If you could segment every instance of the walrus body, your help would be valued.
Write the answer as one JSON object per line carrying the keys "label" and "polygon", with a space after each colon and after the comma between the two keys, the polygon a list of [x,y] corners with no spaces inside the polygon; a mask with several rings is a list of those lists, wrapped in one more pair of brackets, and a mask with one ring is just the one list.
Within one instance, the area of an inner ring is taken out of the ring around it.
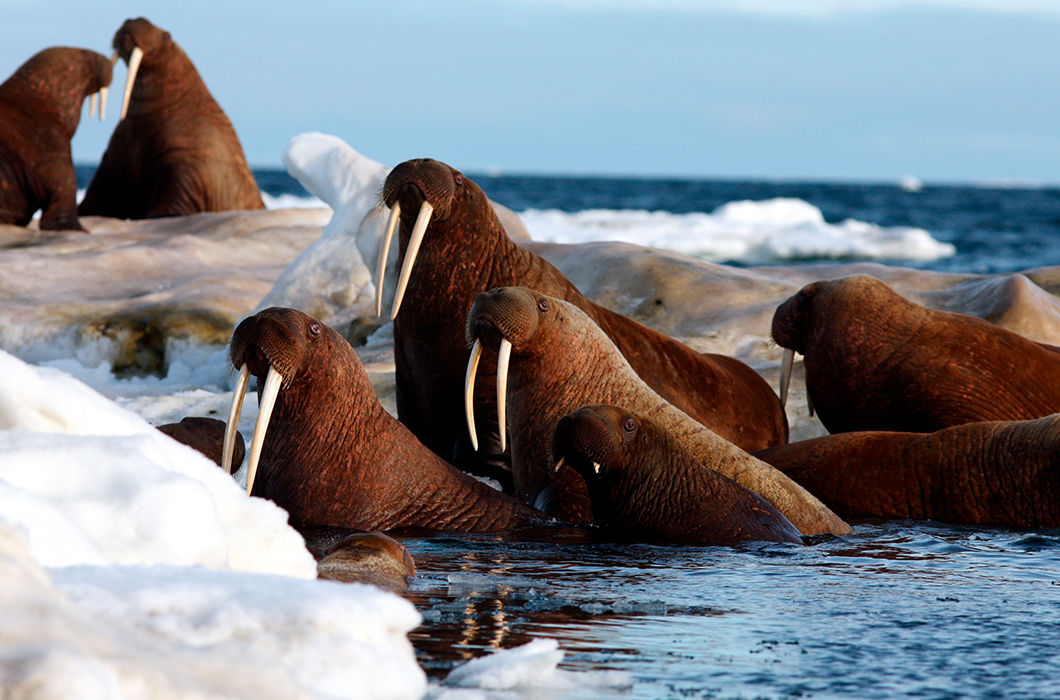
{"label": "walrus body", "polygon": [[1034,419],[1060,411],[1060,354],[1048,347],[974,317],[929,309],[910,302],[873,277],[860,275],[810,284],[782,304],[773,316],[772,333],[777,344],[804,355],[808,397],[829,433],[864,430],[928,432],[969,422]]}
{"label": "walrus body", "polygon": [[[400,251],[406,262],[415,218],[425,201],[434,208],[419,250],[394,326],[397,401],[399,417],[428,446],[442,456],[453,454],[455,442],[467,439],[458,412],[467,353],[462,338],[464,320],[476,294],[500,286],[522,285],[577,305],[603,329],[642,378],[665,398],[722,436],[749,450],[787,442],[787,421],[776,394],[752,368],[728,356],[701,354],[673,339],[587,300],[556,267],[510,241],[483,192],[476,184],[442,162],[424,159],[400,163],[388,176],[382,196],[386,206],[400,205]],[[476,402],[485,434],[495,434],[492,385],[486,373],[478,384]]]}
{"label": "walrus body", "polygon": [[211,211],[264,209],[259,189],[247,163],[234,128],[203,82],[192,62],[169,34],[142,18],[127,20],[113,37],[114,50],[128,63],[134,48],[144,53],[129,99],[127,115],[118,124],[80,206],[80,214],[132,219],[182,215]]}
{"label": "walrus body", "polygon": [[467,339],[498,350],[504,340],[511,344],[511,371],[497,374],[507,381],[507,422],[510,426],[512,466],[518,496],[528,502],[538,502],[560,519],[584,522],[590,515],[584,481],[568,468],[552,474],[553,457],[548,439],[561,417],[585,405],[601,403],[619,405],[659,426],[687,448],[694,458],[766,499],[804,534],[847,533],[850,527],[794,481],[714,433],[655,393],[632,369],[629,363],[597,325],[576,306],[525,288],[501,288],[477,296],[467,320]]}
{"label": "walrus body", "polygon": [[692,456],[675,438],[652,422],[613,405],[586,405],[559,420],[553,440],[553,457],[574,469],[584,478],[592,506],[593,520],[609,536],[644,541],[706,545],[729,545],[751,541],[802,542],[799,531],[767,501],[727,477],[722,476]]}
{"label": "walrus body", "polygon": [[760,451],[755,455],[789,475],[843,516],[853,518],[873,517],[927,519],[956,523],[1026,527],[1060,527],[1060,414],[1029,421],[968,423],[925,434],[901,432],[853,432],[831,435]]}
{"label": "walrus body", "polygon": [[[299,528],[334,527],[366,531],[417,530],[467,532],[507,532],[548,523],[548,517],[470,477],[434,455],[380,405],[354,350],[338,333],[298,311],[272,307],[241,321],[230,342],[230,359],[236,368],[244,366],[265,385],[273,370],[283,377],[261,448],[257,479],[252,484],[252,495],[270,499],[288,511],[292,524]],[[260,440],[257,428],[253,440]]]}
{"label": "walrus body", "polygon": [[77,188],[70,143],[77,129],[85,98],[111,84],[112,67],[105,56],[89,50],[65,47],[52,47],[35,54],[0,86],[0,223],[26,226],[36,211],[41,210],[40,228],[44,230],[84,230],[79,221],[76,200]]}
{"label": "walrus body", "polygon": [[[190,416],[184,418],[179,422],[156,426],[158,430],[178,441],[198,451],[216,463],[221,467],[223,456],[223,441],[227,425],[219,419],[206,417]],[[240,465],[245,457],[245,445],[241,434],[237,434],[237,438],[234,445],[233,464]]]}

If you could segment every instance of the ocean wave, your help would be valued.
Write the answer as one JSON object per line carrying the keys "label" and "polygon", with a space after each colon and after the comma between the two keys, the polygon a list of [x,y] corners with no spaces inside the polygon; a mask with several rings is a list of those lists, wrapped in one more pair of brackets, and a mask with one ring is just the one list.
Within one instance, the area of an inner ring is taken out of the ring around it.
{"label": "ocean wave", "polygon": [[730,261],[753,264],[812,260],[854,259],[928,261],[953,256],[956,252],[954,245],[936,240],[925,229],[910,227],[886,227],[851,219],[835,223],[826,222],[820,209],[803,200],[794,198],[776,198],[762,201],[735,201],[722,205],[710,213],[677,214],[661,211],[592,209],[576,212],[528,209],[520,214],[535,240],[562,243],[580,243],[603,240],[613,240],[673,250],[714,262]]}

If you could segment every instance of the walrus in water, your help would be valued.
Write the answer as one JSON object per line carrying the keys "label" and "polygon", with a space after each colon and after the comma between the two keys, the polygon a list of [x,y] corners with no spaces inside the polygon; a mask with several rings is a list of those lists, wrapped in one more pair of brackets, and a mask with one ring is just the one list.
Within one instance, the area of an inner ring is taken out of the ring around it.
{"label": "walrus in water", "polygon": [[781,384],[781,399],[785,398],[795,351],[804,355],[808,399],[830,433],[864,430],[929,432],[964,423],[997,420],[1021,420],[1037,418],[1060,411],[1060,357],[1055,348],[1037,343],[972,316],[929,309],[907,300],[872,276],[860,275],[809,284],[777,308],[772,323],[772,337],[785,351]]}
{"label": "walrus in water", "polygon": [[112,78],[112,67],[106,57],[91,50],[65,47],[52,47],[38,52],[15,71],[0,87],[0,224],[28,225],[36,211],[41,210],[39,226],[42,230],[84,230],[79,221],[76,200],[77,188],[70,143],[78,127],[85,97],[92,95],[93,112],[97,93],[102,97],[100,119],[105,111],[107,90]]}
{"label": "walrus in water", "polygon": [[376,532],[353,533],[330,546],[322,552],[317,564],[318,578],[347,582],[367,583],[399,593],[408,590],[408,579],[415,575],[415,563],[410,553],[401,543],[382,533]]}
{"label": "walrus in water", "polygon": [[129,66],[119,121],[79,208],[80,214],[135,219],[193,214],[199,212],[258,209],[265,207],[233,126],[206,87],[193,63],[169,34],[143,18],[126,20],[113,37],[114,50]]}
{"label": "walrus in water", "polygon": [[[669,401],[722,436],[745,449],[757,449],[787,442],[787,419],[774,391],[753,369],[728,355],[702,354],[665,335],[589,301],[553,265],[511,241],[482,190],[460,172],[438,161],[423,159],[404,162],[391,171],[383,187],[382,202],[392,210],[380,255],[377,277],[377,307],[381,307],[383,277],[391,236],[400,221],[400,247],[403,257],[393,309],[398,417],[429,447],[444,457],[462,449],[467,437],[454,406],[458,406],[467,354],[461,340],[464,320],[476,294],[500,286],[522,285],[577,305],[604,330],[640,376]],[[484,372],[477,403],[484,437],[494,435],[491,382]],[[495,456],[504,446],[484,442],[482,453]]]}
{"label": "walrus in water", "polygon": [[[182,418],[181,422],[158,425],[157,429],[176,440],[200,452],[221,467],[224,455],[224,439],[227,428],[225,422],[215,418],[192,416]],[[241,465],[245,455],[245,445],[241,434],[236,431],[234,442],[234,452],[230,456],[234,465]]]}
{"label": "walrus in water", "polygon": [[[796,482],[695,421],[655,392],[635,373],[623,355],[594,322],[575,305],[525,288],[500,288],[478,295],[467,318],[466,337],[473,350],[467,370],[465,405],[470,434],[476,431],[471,404],[480,346],[490,347],[499,355],[496,389],[499,426],[510,425],[512,466],[518,496],[545,509],[565,521],[584,521],[592,518],[584,481],[570,469],[563,469],[553,476],[550,437],[561,417],[585,405],[601,403],[619,405],[667,430],[702,463],[765,498],[804,534],[847,533],[850,527]],[[665,472],[667,464],[658,465]]]}
{"label": "walrus in water", "polygon": [[259,412],[249,451],[247,485],[250,494],[270,499],[288,511],[292,524],[299,528],[336,527],[370,531],[413,530],[467,532],[509,532],[551,524],[550,518],[454,468],[425,447],[380,405],[357,356],[348,342],[332,329],[296,310],[272,307],[245,319],[235,329],[229,348],[230,362],[240,370],[227,426],[224,468],[231,472],[230,452],[249,375],[259,378]]}
{"label": "walrus in water", "polygon": [[690,454],[672,435],[651,421],[612,405],[586,405],[562,418],[556,426],[552,450],[557,470],[567,464],[585,479],[595,522],[609,536],[632,540],[705,545],[729,545],[750,541],[802,542],[799,531],[767,501],[732,480],[712,470]]}
{"label": "walrus in water", "polygon": [[794,443],[758,452],[754,455],[778,468],[807,488],[843,516],[853,518],[870,517],[932,519],[946,522],[1019,527],[1059,527],[1060,519],[1060,413],[1035,420],[981,422],[958,425],[927,434],[903,432],[848,432]]}

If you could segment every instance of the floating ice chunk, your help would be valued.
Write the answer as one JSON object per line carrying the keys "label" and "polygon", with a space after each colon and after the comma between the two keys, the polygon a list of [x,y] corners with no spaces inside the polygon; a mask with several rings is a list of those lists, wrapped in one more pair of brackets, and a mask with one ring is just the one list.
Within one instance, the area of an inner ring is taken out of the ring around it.
{"label": "floating ice chunk", "polygon": [[[444,681],[446,687],[468,689],[472,688],[489,691],[536,690],[572,690],[579,687],[598,688],[627,688],[633,684],[629,673],[613,671],[574,672],[557,669],[564,655],[555,639],[541,638],[516,648],[500,651],[471,660],[453,669]],[[437,699],[467,697],[459,691],[455,692],[444,689],[434,689],[430,697]]]}

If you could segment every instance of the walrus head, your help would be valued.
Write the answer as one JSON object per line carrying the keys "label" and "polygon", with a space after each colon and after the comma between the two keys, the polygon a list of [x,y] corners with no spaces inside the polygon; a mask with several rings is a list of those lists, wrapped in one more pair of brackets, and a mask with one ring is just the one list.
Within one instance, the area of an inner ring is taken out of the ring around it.
{"label": "walrus head", "polygon": [[[349,386],[349,382],[339,377],[318,376],[320,372],[339,371],[348,374],[360,368],[359,363],[321,363],[312,361],[318,346],[325,345],[330,349],[348,347],[348,343],[334,331],[318,321],[296,310],[272,307],[245,319],[237,327],[229,344],[229,360],[239,371],[224,438],[222,468],[232,473],[232,455],[241,407],[251,374],[259,379],[259,413],[251,441],[247,478],[247,493],[251,493],[265,435],[280,390],[295,384],[308,384],[305,378],[310,378],[314,387]],[[287,395],[286,399],[293,403],[312,398]]]}
{"label": "walrus head", "polygon": [[465,379],[465,409],[469,433],[473,447],[477,450],[477,438],[474,420],[473,401],[474,386],[483,343],[497,348],[498,357],[497,376],[497,404],[501,450],[506,447],[506,397],[510,359],[513,349],[518,353],[531,352],[542,339],[537,334],[543,323],[561,322],[571,313],[578,313],[577,309],[568,303],[522,287],[503,287],[481,293],[475,298],[467,319],[465,333],[471,352]]}
{"label": "walrus head", "polygon": [[120,120],[126,117],[132,92],[143,58],[163,46],[173,42],[169,32],[160,29],[143,17],[133,19],[127,19],[117,31],[112,41],[114,52],[111,63],[116,62],[119,57],[127,63],[128,69],[123,95]]}
{"label": "walrus head", "polygon": [[776,311],[772,320],[771,335],[774,342],[784,349],[782,359],[780,390],[781,405],[785,407],[789,388],[795,354],[804,352],[804,335],[809,323],[812,310],[812,302],[820,283],[814,283],[804,287],[797,293],[781,304]]}
{"label": "walrus head", "polygon": [[571,466],[590,484],[622,468],[628,460],[627,446],[636,439],[639,422],[632,414],[616,406],[600,404],[582,407],[562,418],[557,425],[554,433],[552,454],[556,461],[552,472],[557,473],[564,464]]}
{"label": "walrus head", "polygon": [[443,163],[430,159],[415,159],[401,163],[392,170],[385,181],[382,193],[382,203],[391,209],[379,254],[376,281],[376,314],[382,314],[382,293],[386,263],[393,236],[403,211],[411,218],[411,212],[417,212],[403,260],[390,319],[396,318],[421,245],[431,220],[445,220],[458,202],[462,207],[470,202],[476,209],[492,210],[480,188],[459,171]]}
{"label": "walrus head", "polygon": [[57,105],[72,136],[77,126],[85,97],[90,97],[90,114],[95,116],[97,99],[101,97],[103,107],[100,111],[100,119],[103,119],[109,86],[112,80],[112,67],[106,57],[92,50],[58,46],[41,50],[24,63],[11,78],[23,81],[34,92],[47,95]]}

